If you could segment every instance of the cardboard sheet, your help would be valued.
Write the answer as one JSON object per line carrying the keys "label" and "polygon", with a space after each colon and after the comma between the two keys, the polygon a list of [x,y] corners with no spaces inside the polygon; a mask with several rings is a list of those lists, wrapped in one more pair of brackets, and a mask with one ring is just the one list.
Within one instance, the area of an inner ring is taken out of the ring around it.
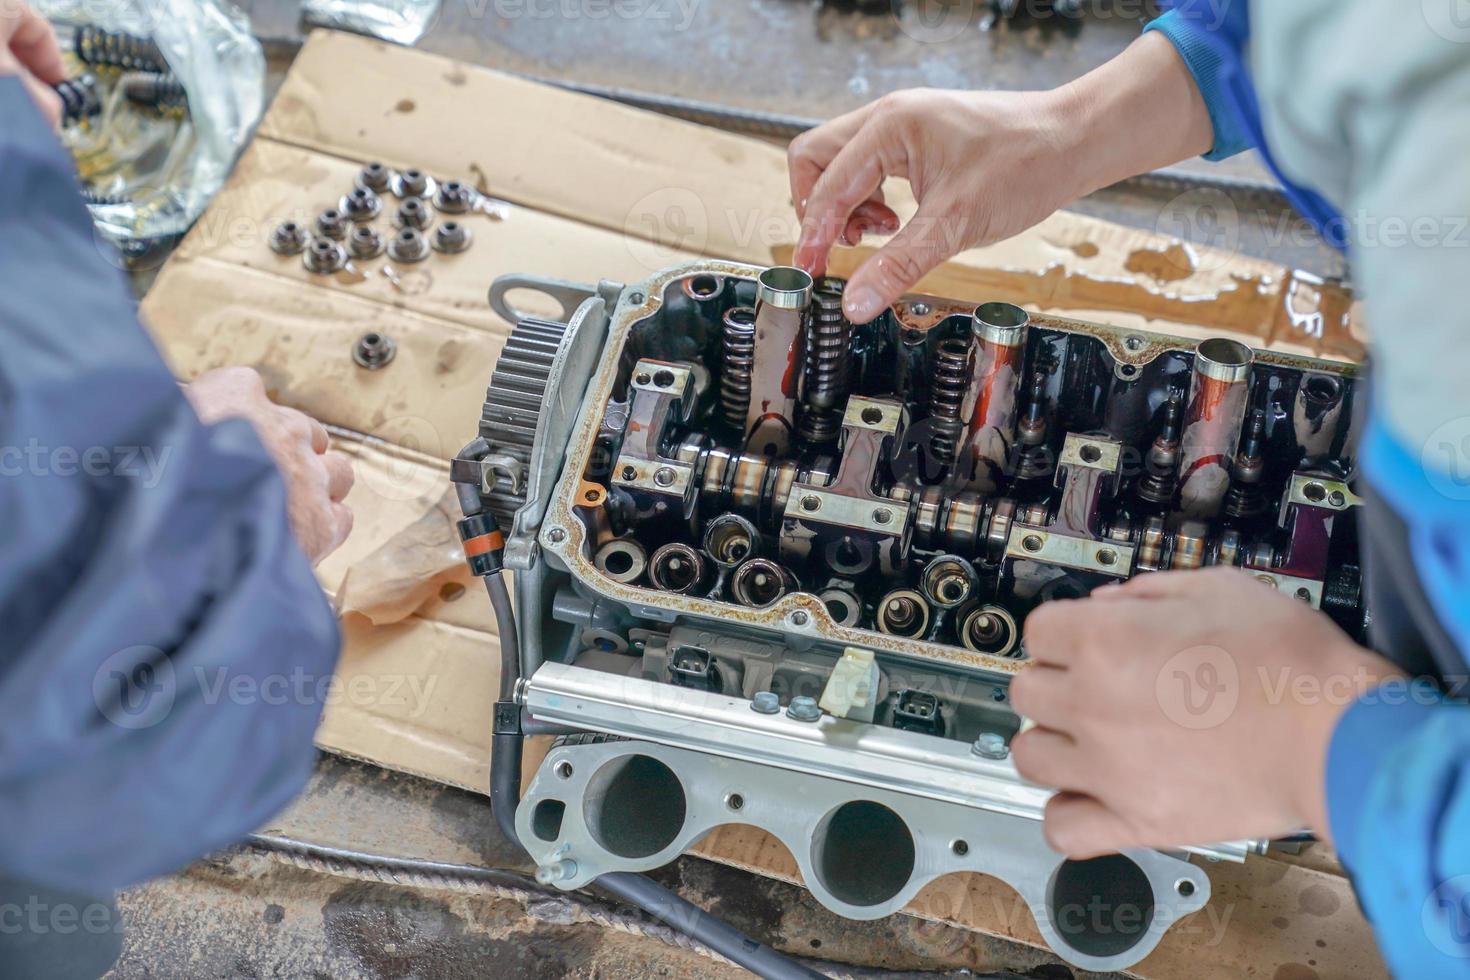
{"label": "cardboard sheet", "polygon": [[[444,502],[448,458],[475,434],[484,390],[509,326],[490,311],[484,295],[497,274],[523,272],[583,281],[635,279],[700,254],[767,264],[788,253],[796,235],[782,151],[765,144],[349,35],[318,33],[305,46],[229,183],[160,275],[144,302],[143,313],[176,371],[185,379],[215,366],[244,363],[262,370],[272,395],[334,425],[337,444],[356,456],[355,529],[345,546],[319,567],[320,580],[344,608],[345,645],[335,698],[317,735],[323,748],[474,790],[486,786],[489,724],[499,654],[488,605],[445,551],[452,517]],[[1195,334],[1235,329],[1253,342],[1346,357],[1359,349],[1349,298],[1268,263],[1184,246],[1157,235],[1063,212],[1013,240],[966,253],[925,281],[930,291],[958,298],[1011,300],[1062,314]],[[1262,860],[1209,867],[1216,895],[1208,909],[1174,929],[1136,972],[1152,978],[1354,978],[1384,975],[1347,883],[1333,868]],[[388,277],[380,259],[322,278],[269,251],[266,238],[280,219],[309,219],[347,190],[357,169],[372,160],[467,180],[512,204],[503,221],[471,215],[472,249]],[[977,875],[938,880],[915,901],[913,913],[1033,943],[1039,941],[1028,912],[1007,888]],[[699,845],[703,855],[776,877],[795,878],[794,864],[781,846],[752,828],[729,826]],[[353,343],[371,329],[396,341],[397,357],[378,372],[359,369],[349,357]],[[888,199],[911,212],[907,187],[897,186]],[[846,272],[861,254],[844,249],[833,263]]]}

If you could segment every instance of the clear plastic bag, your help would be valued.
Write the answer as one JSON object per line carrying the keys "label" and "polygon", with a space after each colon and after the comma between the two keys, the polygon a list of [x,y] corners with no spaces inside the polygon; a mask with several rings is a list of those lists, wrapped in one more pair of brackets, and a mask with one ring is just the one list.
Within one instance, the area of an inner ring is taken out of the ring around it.
{"label": "clear plastic bag", "polygon": [[151,254],[150,244],[171,241],[188,229],[218,190],[263,110],[265,60],[243,14],[225,0],[39,0],[37,8],[55,24],[64,49],[75,43],[77,29],[87,26],[150,40],[186,93],[187,109],[177,113],[139,111],[123,94],[122,69],[82,64],[78,67],[97,76],[104,94],[99,116],[63,130],[63,138],[77,160],[98,232],[121,247],[125,256]]}
{"label": "clear plastic bag", "polygon": [[426,33],[438,16],[441,0],[303,0],[303,16],[308,24],[336,28],[369,35],[404,45],[413,45]]}

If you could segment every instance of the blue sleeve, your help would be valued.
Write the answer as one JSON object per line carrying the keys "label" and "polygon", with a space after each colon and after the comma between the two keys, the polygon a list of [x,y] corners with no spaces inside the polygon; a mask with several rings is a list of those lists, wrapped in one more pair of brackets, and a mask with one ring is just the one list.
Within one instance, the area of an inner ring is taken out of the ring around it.
{"label": "blue sleeve", "polygon": [[135,317],[122,277],[109,263],[110,247],[96,240],[70,162],[14,77],[0,77],[0,502],[0,868],[15,876],[93,895],[169,871],[258,827],[301,790],[314,760],[312,738],[340,640],[334,615],[286,523],[284,483],[252,429],[243,420],[203,427]]}
{"label": "blue sleeve", "polygon": [[[1344,713],[1333,736],[1328,758],[1327,795],[1332,835],[1393,973],[1405,977],[1470,977],[1470,705],[1445,698],[1425,682],[1407,687],[1389,687],[1366,694]],[[1362,459],[1375,489],[1398,514],[1405,515],[1418,583],[1441,625],[1462,652],[1470,650],[1470,481],[1453,466],[1439,466],[1440,448],[1459,455],[1464,447],[1426,445],[1422,453],[1412,453],[1376,418],[1364,438]]]}
{"label": "blue sleeve", "polygon": [[1204,158],[1212,160],[1224,159],[1252,147],[1255,141],[1234,105],[1230,89],[1232,77],[1244,71],[1245,46],[1249,35],[1249,15],[1245,0],[1180,0],[1163,14],[1146,25],[1143,31],[1159,31],[1175,46],[1197,84],[1209,113],[1215,136],[1214,144]]}

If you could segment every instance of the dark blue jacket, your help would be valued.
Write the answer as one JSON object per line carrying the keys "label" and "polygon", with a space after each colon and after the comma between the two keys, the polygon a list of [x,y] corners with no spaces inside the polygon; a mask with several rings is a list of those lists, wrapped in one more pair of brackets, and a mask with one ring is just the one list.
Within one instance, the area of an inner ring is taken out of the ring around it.
{"label": "dark blue jacket", "polygon": [[299,791],[310,771],[322,680],[333,670],[340,639],[335,618],[286,522],[283,480],[247,422],[202,425],[137,320],[124,282],[80,201],[74,167],[15,76],[0,77],[0,605],[0,867],[11,875],[94,895],[174,869],[260,826]]}

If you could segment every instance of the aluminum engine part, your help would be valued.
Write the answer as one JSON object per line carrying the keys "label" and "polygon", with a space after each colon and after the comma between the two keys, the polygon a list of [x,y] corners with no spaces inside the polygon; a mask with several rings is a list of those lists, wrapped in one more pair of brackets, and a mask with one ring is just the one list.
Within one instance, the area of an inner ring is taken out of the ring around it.
{"label": "aluminum engine part", "polygon": [[[839,323],[841,280],[706,261],[666,271],[624,288],[505,277],[491,290],[496,312],[521,321],[488,392],[479,473],[498,490],[522,638],[521,704],[533,719],[637,741],[562,746],[542,767],[521,814],[521,838],[560,887],[601,871],[659,865],[719,822],[754,822],[786,840],[818,898],[842,914],[875,916],[932,877],[930,860],[972,859],[1013,884],[1046,918],[1048,897],[1080,885],[1038,836],[1047,791],[1018,779],[1006,745],[1020,725],[1007,703],[1008,679],[1025,666],[1023,622],[1037,605],[1155,570],[1230,565],[1326,611],[1357,636],[1368,620],[1360,585],[1350,423],[1358,379],[1352,366],[1034,315],[1001,301],[976,306],[930,297],[907,297],[869,324]],[[679,793],[650,792],[642,821],[675,828],[658,847],[633,857],[597,834],[611,783],[558,776],[557,760],[590,779],[617,755],[655,755]],[[895,814],[913,843],[916,863],[855,859],[845,885],[817,858],[829,816],[849,802]],[[1159,931],[1206,892],[1204,876],[1174,857],[1145,851],[1118,863],[1104,901],[1123,901],[1127,880],[1147,879]],[[554,349],[575,347],[587,381],[558,388],[520,380],[516,335],[555,334]],[[1123,969],[1154,946],[1156,932],[1114,947],[1054,930],[1046,938],[1066,958],[1092,969]],[[948,807],[972,821],[1007,820],[1039,848],[1005,870],[992,834],[948,835]],[[789,814],[747,809],[731,821],[726,794],[705,779],[738,766],[745,801],[780,786]],[[556,299],[570,325],[525,317],[505,302],[509,290],[531,288]],[[541,797],[561,802],[569,837],[537,837]],[[1231,842],[1195,850],[1209,857],[1242,860],[1265,842]],[[507,460],[544,480],[539,491],[501,486]],[[526,415],[517,425],[498,424],[509,404]],[[551,410],[563,424],[554,436],[540,423]],[[1213,466],[1208,486],[1190,480]]]}
{"label": "aluminum engine part", "polygon": [[[899,911],[932,880],[961,870],[988,874],[1015,888],[1048,944],[1068,960],[1087,970],[1108,971],[1128,966],[1151,952],[1171,925],[1207,904],[1211,881],[1202,869],[1181,858],[1145,850],[1086,861],[1066,861],[1046,844],[1039,821],[901,793],[650,743],[571,735],[552,748],[517,811],[517,830],[546,880],[562,888],[580,888],[607,871],[649,870],[670,862],[718,826],[735,823],[759,827],[776,837],[792,853],[806,887],[827,907],[852,919],[871,920]],[[803,722],[747,711],[753,718],[802,727]]]}

